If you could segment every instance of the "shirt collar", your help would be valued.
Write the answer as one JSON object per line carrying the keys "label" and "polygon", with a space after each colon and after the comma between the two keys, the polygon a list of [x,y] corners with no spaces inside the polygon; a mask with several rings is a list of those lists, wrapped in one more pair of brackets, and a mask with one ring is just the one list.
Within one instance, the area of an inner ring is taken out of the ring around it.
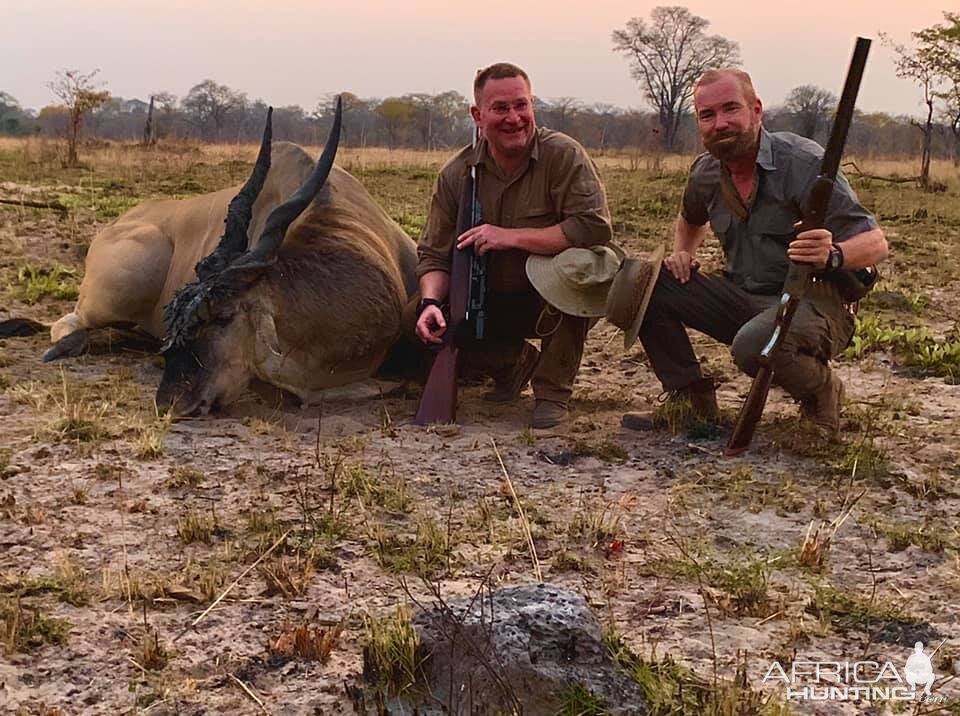
{"label": "shirt collar", "polygon": [[[476,148],[470,156],[469,166],[475,166],[479,164],[483,164],[488,167],[497,167],[489,152],[489,148],[486,138],[481,138]],[[540,153],[541,135],[543,128],[537,126],[532,140],[529,158],[534,161],[539,160]]]}
{"label": "shirt collar", "polygon": [[760,139],[758,152],[756,162],[761,168],[768,171],[772,171],[776,169],[773,153],[772,140],[771,136],[761,125],[760,132]]}

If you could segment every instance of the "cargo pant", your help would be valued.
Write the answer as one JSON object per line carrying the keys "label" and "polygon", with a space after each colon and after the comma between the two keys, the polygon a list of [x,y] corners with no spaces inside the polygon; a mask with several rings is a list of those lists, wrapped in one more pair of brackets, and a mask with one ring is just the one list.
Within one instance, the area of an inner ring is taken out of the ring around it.
{"label": "cargo pant", "polygon": [[[539,361],[531,380],[535,399],[552,401],[566,404],[570,398],[583,353],[587,332],[597,319],[581,318],[562,313],[547,304],[531,287],[529,291],[502,293],[488,293],[486,300],[485,336],[483,340],[473,338],[473,324],[465,326],[458,339],[465,368],[487,375],[497,381],[509,376],[522,352],[527,338],[540,338],[541,342]],[[415,337],[415,310],[421,297],[418,292],[408,304],[404,314],[404,332]]]}
{"label": "cargo pant", "polygon": [[[655,373],[666,391],[679,390],[702,377],[700,365],[695,355],[685,328],[690,327],[730,346],[734,361],[740,369],[752,377],[760,367],[759,354],[772,336],[780,295],[759,295],[745,291],[724,275],[694,272],[687,284],[682,284],[664,267],[661,272],[641,327],[640,338]],[[813,283],[798,307],[789,331],[773,361],[773,381],[796,399],[803,400],[813,396],[830,381],[829,361],[847,346],[854,332],[854,319],[843,304],[835,285],[818,281]]]}

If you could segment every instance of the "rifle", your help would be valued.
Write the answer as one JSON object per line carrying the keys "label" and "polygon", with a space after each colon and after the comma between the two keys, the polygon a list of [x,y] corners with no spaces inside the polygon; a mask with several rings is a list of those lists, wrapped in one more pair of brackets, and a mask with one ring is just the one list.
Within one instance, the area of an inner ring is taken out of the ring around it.
{"label": "rifle", "polygon": [[[766,403],[773,376],[772,359],[788,332],[797,308],[812,280],[815,269],[810,265],[791,262],[780,301],[772,336],[759,355],[760,367],[752,382],[750,390],[738,416],[734,429],[723,451],[723,455],[728,457],[739,455],[748,449]],[[838,171],[871,41],[865,38],[858,37],[819,173],[813,185],[804,210],[798,233],[811,229],[823,227]]]}
{"label": "rifle", "polygon": [[[466,329],[468,320],[474,320],[476,338],[482,338],[485,318],[486,264],[485,257],[476,256],[473,246],[459,251],[453,241],[449,287],[449,315],[442,345],[434,359],[414,419],[415,425],[456,422],[457,392],[457,379],[459,364],[458,336]],[[474,165],[464,180],[458,211],[456,237],[481,222],[481,208],[477,193],[477,169]],[[478,135],[473,141],[476,148]]]}

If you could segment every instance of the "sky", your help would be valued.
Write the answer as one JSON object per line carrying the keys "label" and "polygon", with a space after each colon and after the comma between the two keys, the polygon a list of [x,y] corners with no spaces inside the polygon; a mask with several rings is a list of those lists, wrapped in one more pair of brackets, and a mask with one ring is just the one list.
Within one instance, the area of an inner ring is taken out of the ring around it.
{"label": "sky", "polygon": [[[657,3],[633,0],[596,0],[575,3],[538,0],[480,0],[471,3],[448,0],[149,0],[4,0],[0,21],[0,88],[33,110],[55,101],[46,85],[60,69],[98,70],[103,86],[118,97],[147,99],[151,92],[169,91],[181,98],[196,83],[209,78],[277,106],[297,104],[309,110],[327,93],[345,90],[366,98],[418,92],[436,93],[454,89],[469,97],[475,69],[497,61],[515,62],[530,73],[534,93],[542,98],[574,97],[589,104],[603,102],[626,108],[646,108],[626,58],[612,51],[611,31],[623,28],[631,17],[647,18]],[[767,108],[780,105],[792,87],[811,83],[839,94],[857,34],[875,39],[858,101],[859,110],[918,115],[921,110],[919,86],[895,77],[891,51],[879,43],[879,31],[904,44],[912,32],[942,21],[953,0],[807,0],[800,2],[733,0],[723,3],[698,0],[683,5],[711,23],[706,31],[739,42],[742,60]]]}

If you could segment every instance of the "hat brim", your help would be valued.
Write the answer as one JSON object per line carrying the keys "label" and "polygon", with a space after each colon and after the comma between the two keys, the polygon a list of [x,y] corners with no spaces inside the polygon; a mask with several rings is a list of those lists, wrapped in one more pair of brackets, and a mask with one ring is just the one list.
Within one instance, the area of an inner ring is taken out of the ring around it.
{"label": "hat brim", "polygon": [[554,268],[553,256],[530,254],[526,262],[526,274],[534,288],[545,301],[565,314],[580,317],[604,317],[609,283],[599,284],[593,287],[581,287],[574,293],[565,286]]}
{"label": "hat brim", "polygon": [[629,329],[624,332],[624,350],[629,349],[638,339],[640,329],[655,286],[658,280],[664,256],[664,247],[661,243],[647,259],[652,265],[652,269],[636,314]]}

